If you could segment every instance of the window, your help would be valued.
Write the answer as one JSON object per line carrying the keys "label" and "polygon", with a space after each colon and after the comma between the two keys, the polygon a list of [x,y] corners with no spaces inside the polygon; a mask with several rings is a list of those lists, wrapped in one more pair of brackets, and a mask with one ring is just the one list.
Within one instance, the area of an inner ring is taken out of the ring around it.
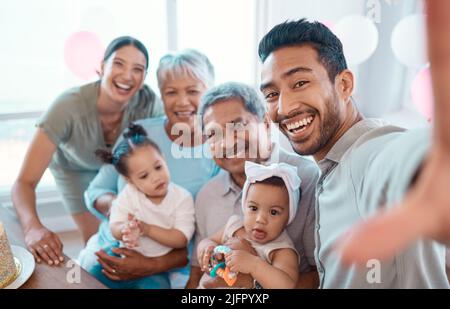
{"label": "window", "polygon": [[[0,79],[0,169],[0,195],[9,195],[10,188],[18,173],[29,142],[34,134],[34,125],[39,114],[49,106],[56,96],[68,88],[83,84],[96,79],[96,75],[82,78],[73,71],[64,56],[64,48],[73,34],[82,31],[87,31],[101,42],[101,53],[113,38],[123,35],[131,35],[141,40],[148,48],[150,57],[149,72],[146,82],[156,89],[155,73],[158,60],[167,50],[168,39],[166,9],[166,0],[130,0],[126,2],[117,0],[43,0],[37,1],[15,0],[2,2],[0,13],[0,36],[2,40],[2,47],[0,51],[0,65],[2,72]],[[40,184],[40,188],[54,187],[54,181],[47,171]]]}
{"label": "window", "polygon": [[[60,93],[71,87],[78,86],[96,79],[95,73],[88,76],[81,75],[67,60],[65,49],[73,35],[82,31],[96,39],[102,54],[108,43],[116,37],[123,35],[131,35],[141,40],[148,49],[150,58],[149,69],[146,81],[157,93],[156,70],[159,59],[168,51],[195,48],[207,55],[215,67],[217,83],[233,80],[253,84],[258,80],[255,67],[257,62],[255,28],[256,0],[231,0],[227,1],[209,0],[130,0],[126,2],[118,0],[42,0],[38,1],[17,0],[2,2],[0,13],[0,36],[2,40],[2,47],[0,51],[0,65],[2,72],[0,79],[0,154],[0,196],[9,195],[10,188],[18,173],[30,141],[35,131],[35,121]],[[47,172],[39,185],[40,191],[55,188],[52,176]]]}
{"label": "window", "polygon": [[[12,182],[18,174],[22,161],[24,157],[30,141],[34,133],[34,123],[36,122],[36,118],[26,118],[24,119],[20,119],[4,120],[0,121],[0,150],[0,163],[1,167],[0,180],[0,192],[9,191]],[[47,188],[53,185],[53,179],[48,170],[44,175],[39,185],[40,188]]]}
{"label": "window", "polygon": [[255,67],[257,56],[255,30],[255,11],[256,5],[254,0],[230,0],[226,1],[208,0],[177,1],[178,23],[178,49],[194,48],[206,54],[215,67],[217,84],[228,81],[236,81],[255,85]]}

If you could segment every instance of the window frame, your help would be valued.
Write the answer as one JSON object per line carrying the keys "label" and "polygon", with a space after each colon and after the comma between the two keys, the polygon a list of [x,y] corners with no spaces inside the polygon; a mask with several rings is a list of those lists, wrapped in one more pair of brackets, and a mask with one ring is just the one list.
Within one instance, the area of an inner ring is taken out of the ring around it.
{"label": "window frame", "polygon": [[[38,118],[42,115],[44,111],[26,111],[28,112],[8,113],[0,113],[0,121],[10,121],[28,119],[33,119]],[[50,186],[36,190],[36,199],[37,204],[47,201],[55,202],[55,199],[59,199],[59,193],[56,186]],[[11,194],[12,184],[11,182],[11,187],[5,190],[0,190],[0,205],[8,207],[12,206]]]}

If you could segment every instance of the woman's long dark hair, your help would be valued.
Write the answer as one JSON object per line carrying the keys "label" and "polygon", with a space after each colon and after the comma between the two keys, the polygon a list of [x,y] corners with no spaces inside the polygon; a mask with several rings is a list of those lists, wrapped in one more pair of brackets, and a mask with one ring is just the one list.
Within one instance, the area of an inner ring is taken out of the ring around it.
{"label": "woman's long dark hair", "polygon": [[127,46],[131,45],[135,47],[144,54],[144,56],[146,60],[146,69],[148,69],[149,63],[149,59],[148,52],[146,48],[142,42],[137,39],[130,36],[122,36],[113,40],[107,47],[104,54],[103,61],[107,61],[112,54],[119,49],[125,46]]}

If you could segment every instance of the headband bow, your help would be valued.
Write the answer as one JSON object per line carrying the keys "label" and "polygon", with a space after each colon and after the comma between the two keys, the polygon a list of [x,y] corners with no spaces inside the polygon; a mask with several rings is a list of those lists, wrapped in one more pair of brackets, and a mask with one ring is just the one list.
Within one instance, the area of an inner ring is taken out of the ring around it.
{"label": "headband bow", "polygon": [[242,191],[242,208],[244,212],[244,205],[247,193],[250,185],[256,182],[260,182],[274,176],[280,177],[285,183],[289,196],[289,214],[288,225],[292,222],[296,214],[300,197],[300,189],[301,180],[297,174],[297,167],[284,163],[277,163],[266,166],[247,161],[245,163],[245,171],[247,178]]}

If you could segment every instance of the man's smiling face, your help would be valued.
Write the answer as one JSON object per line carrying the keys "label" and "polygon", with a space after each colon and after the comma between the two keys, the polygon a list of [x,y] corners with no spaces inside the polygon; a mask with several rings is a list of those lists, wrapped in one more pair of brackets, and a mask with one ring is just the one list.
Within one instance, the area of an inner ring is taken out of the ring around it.
{"label": "man's smiling face", "polygon": [[248,111],[241,100],[237,99],[229,99],[222,102],[215,103],[204,111],[203,119],[204,129],[208,136],[208,141],[215,161],[217,165],[231,173],[244,173],[245,161],[259,162],[261,160],[266,160],[270,155],[270,121],[267,117],[263,120],[259,120],[257,116]]}
{"label": "man's smiling face", "polygon": [[332,140],[342,121],[343,112],[334,83],[331,82],[326,69],[320,61],[317,52],[311,45],[287,46],[276,50],[263,62],[261,88],[266,100],[269,114],[272,120],[280,125],[280,129],[289,139],[295,151],[302,155],[313,155],[325,148]]}

